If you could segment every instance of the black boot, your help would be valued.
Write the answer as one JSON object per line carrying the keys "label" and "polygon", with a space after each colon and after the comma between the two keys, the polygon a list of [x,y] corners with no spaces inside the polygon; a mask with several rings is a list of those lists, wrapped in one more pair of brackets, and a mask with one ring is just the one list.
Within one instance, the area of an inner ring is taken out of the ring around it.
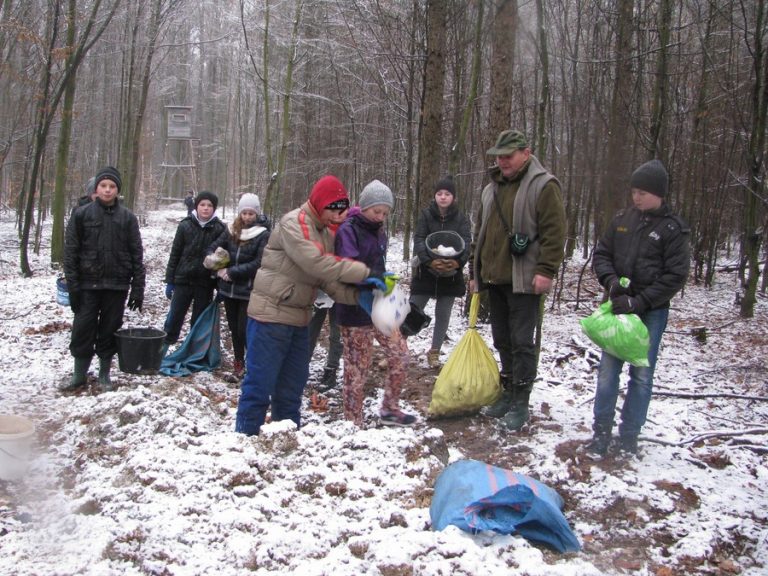
{"label": "black boot", "polygon": [[519,431],[527,422],[529,418],[529,400],[532,389],[532,383],[521,383],[513,387],[513,399],[509,410],[503,418],[503,423],[506,428],[511,431]]}
{"label": "black boot", "polygon": [[633,454],[637,454],[638,450],[638,440],[637,436],[620,436],[620,451],[626,453]]}
{"label": "black boot", "polygon": [[98,381],[103,390],[107,391],[111,391],[115,389],[115,387],[111,380],[110,373],[111,370],[112,356],[104,358],[99,357],[99,368]]}
{"label": "black boot", "polygon": [[594,433],[593,437],[589,444],[585,447],[587,452],[592,455],[601,457],[606,455],[611,441],[611,431],[610,427],[606,427],[596,424],[593,427]]}
{"label": "black boot", "polygon": [[74,370],[70,382],[60,387],[59,389],[64,392],[73,391],[86,386],[87,382],[87,374],[92,359],[91,357],[83,358],[74,357]]}
{"label": "black boot", "polygon": [[487,416],[495,418],[501,418],[505,416],[510,409],[513,401],[513,388],[511,379],[508,375],[500,374],[501,395],[492,405],[482,408],[482,413]]}
{"label": "black boot", "polygon": [[337,369],[325,367],[323,374],[317,387],[318,391],[325,392],[331,390],[337,386]]}

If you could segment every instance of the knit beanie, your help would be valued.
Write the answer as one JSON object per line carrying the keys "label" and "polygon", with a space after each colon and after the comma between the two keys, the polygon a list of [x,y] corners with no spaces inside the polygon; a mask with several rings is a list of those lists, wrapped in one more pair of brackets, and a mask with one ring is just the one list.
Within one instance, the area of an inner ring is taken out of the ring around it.
{"label": "knit beanie", "polygon": [[96,179],[95,177],[91,177],[87,182],[85,188],[85,194],[90,197],[94,194],[96,186]]}
{"label": "knit beanie", "polygon": [[456,197],[455,187],[452,175],[447,175],[440,180],[436,183],[434,189],[434,194],[441,190],[445,190],[451,193],[455,201]]}
{"label": "knit beanie", "polygon": [[394,200],[390,188],[378,180],[374,179],[364,187],[360,195],[358,205],[362,211],[374,205],[386,205],[392,208],[394,204]]}
{"label": "knit beanie", "polygon": [[259,197],[255,194],[251,193],[245,193],[240,199],[238,205],[238,214],[246,209],[251,209],[259,213],[261,212],[261,209]]}
{"label": "knit beanie", "polygon": [[668,174],[663,164],[659,160],[655,159],[643,164],[636,169],[631,176],[630,183],[630,187],[640,189],[662,198],[666,197],[668,189]]}
{"label": "knit beanie", "polygon": [[348,208],[349,204],[348,194],[346,189],[339,179],[331,175],[326,175],[319,179],[313,186],[308,201],[319,215],[325,208],[339,210]]}
{"label": "knit beanie", "polygon": [[94,185],[94,190],[102,180],[110,180],[116,184],[119,193],[122,185],[121,176],[118,170],[111,166],[106,166],[100,170],[97,174],[95,178]]}
{"label": "knit beanie", "polygon": [[212,192],[208,191],[200,191],[193,202],[196,210],[200,202],[204,200],[209,200],[212,204],[215,211],[218,204],[218,198],[216,194]]}

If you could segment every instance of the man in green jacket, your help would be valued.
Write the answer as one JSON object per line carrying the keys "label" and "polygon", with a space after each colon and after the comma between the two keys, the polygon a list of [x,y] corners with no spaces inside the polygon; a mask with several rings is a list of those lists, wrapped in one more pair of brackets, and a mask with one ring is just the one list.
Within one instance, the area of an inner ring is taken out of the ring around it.
{"label": "man in green jacket", "polygon": [[527,422],[529,414],[528,402],[537,372],[537,354],[535,342],[535,332],[539,319],[541,297],[550,291],[555,276],[562,261],[566,229],[566,220],[559,181],[532,154],[524,134],[516,130],[504,130],[498,137],[495,145],[486,154],[496,157],[496,162],[489,172],[491,182],[483,190],[473,238],[473,254],[470,289],[475,291],[488,289],[492,337],[501,361],[500,379],[503,392],[499,400],[484,411],[486,415],[502,419],[508,429],[518,431]]}

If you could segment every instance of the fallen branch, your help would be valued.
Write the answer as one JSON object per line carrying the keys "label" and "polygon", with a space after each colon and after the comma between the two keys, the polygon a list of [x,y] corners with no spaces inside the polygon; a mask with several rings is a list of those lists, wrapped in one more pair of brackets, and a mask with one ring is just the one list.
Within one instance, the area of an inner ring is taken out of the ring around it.
{"label": "fallen branch", "polygon": [[730,398],[759,401],[768,401],[768,396],[756,396],[731,393],[690,393],[672,392],[654,391],[653,396],[662,396],[675,397],[689,399],[720,398]]}
{"label": "fallen branch", "polygon": [[641,440],[664,445],[682,447],[682,446],[704,440],[715,438],[727,438],[736,436],[756,434],[768,434],[768,428],[751,428],[753,429],[730,431],[718,431],[706,432],[678,442],[671,441],[643,436],[640,437]]}

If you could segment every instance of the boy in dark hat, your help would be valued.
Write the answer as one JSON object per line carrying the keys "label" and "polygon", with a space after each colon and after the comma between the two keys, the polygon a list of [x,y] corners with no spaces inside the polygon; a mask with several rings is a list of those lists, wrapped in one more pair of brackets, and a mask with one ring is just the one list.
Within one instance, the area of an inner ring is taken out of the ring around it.
{"label": "boy in dark hat", "polygon": [[145,271],[143,263],[143,248],[137,219],[133,213],[121,205],[117,199],[121,185],[121,177],[116,169],[108,166],[99,171],[94,180],[95,200],[75,210],[66,229],[64,260],[64,270],[69,290],[70,306],[74,314],[71,336],[70,351],[74,358],[75,369],[71,380],[60,389],[68,391],[86,386],[88,368],[95,353],[99,358],[99,383],[105,391],[113,388],[110,373],[112,359],[117,350],[114,334],[121,326],[126,300],[129,309],[140,310],[143,303],[145,280]]}
{"label": "boy in dark hat", "polygon": [[[650,160],[636,169],[629,180],[633,206],[617,213],[595,249],[593,261],[594,272],[610,298],[614,314],[637,313],[648,329],[650,342],[648,359],[650,367],[630,366],[628,387],[621,413],[619,450],[632,454],[637,452],[639,433],[645,422],[652,391],[653,377],[661,339],[667,323],[670,300],[683,286],[687,278],[690,264],[688,226],[665,202],[668,190],[668,174],[660,160]],[[593,438],[587,448],[588,452],[600,456],[605,455],[610,444],[623,361],[603,351],[599,367],[594,407]],[[631,280],[628,287],[623,286],[619,281],[623,276]]]}
{"label": "boy in dark hat", "polygon": [[192,306],[190,327],[212,301],[216,278],[203,264],[208,248],[225,231],[225,226],[215,214],[218,203],[217,195],[209,191],[202,191],[194,199],[195,210],[180,222],[175,235],[165,274],[166,296],[171,302],[164,326],[166,347],[178,341],[187,311]]}

